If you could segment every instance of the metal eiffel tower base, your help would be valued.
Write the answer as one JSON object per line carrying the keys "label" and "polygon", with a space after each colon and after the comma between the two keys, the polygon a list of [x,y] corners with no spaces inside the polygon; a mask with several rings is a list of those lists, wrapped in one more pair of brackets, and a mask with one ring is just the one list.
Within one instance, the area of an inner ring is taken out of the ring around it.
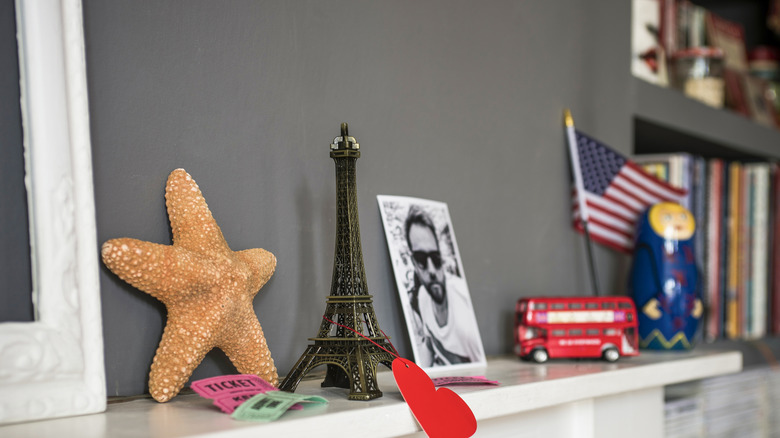
{"label": "metal eiffel tower base", "polygon": [[[280,390],[293,392],[305,374],[319,365],[328,364],[326,376],[321,387],[337,387],[350,389],[348,400],[369,400],[380,397],[382,393],[377,386],[376,377],[377,365],[381,363],[390,367],[394,357],[366,340],[357,339],[353,341],[341,341],[337,340],[323,341],[315,341],[315,345],[309,345],[292,370],[286,377],[280,386]],[[384,341],[386,348],[390,348],[389,343]]]}

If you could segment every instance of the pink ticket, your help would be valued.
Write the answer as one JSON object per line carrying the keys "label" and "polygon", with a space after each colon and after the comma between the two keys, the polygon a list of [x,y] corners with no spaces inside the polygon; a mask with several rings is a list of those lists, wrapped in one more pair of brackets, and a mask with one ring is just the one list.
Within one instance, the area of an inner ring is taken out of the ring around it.
{"label": "pink ticket", "polygon": [[234,375],[229,375],[217,376],[192,382],[191,387],[195,392],[205,398],[214,399],[238,393],[244,393],[253,392],[255,394],[277,389],[270,384],[256,375],[246,374],[238,374]]}
{"label": "pink ticket", "polygon": [[214,400],[213,404],[220,408],[224,412],[230,414],[239,406],[244,402],[249,399],[256,395],[258,393],[253,391],[254,392],[238,393],[221,397]]}
{"label": "pink ticket", "polygon": [[[230,375],[217,376],[192,382],[190,387],[202,397],[214,400],[214,404],[224,412],[230,414],[245,401],[259,393],[265,393],[269,391],[276,391],[277,389],[267,382],[256,375],[242,374]],[[299,403],[289,408],[293,410],[299,410],[303,408]]]}
{"label": "pink ticket", "polygon": [[443,377],[430,379],[434,382],[434,386],[457,385],[499,385],[500,383],[496,381],[486,379],[486,377],[482,376],[455,376],[451,377]]}

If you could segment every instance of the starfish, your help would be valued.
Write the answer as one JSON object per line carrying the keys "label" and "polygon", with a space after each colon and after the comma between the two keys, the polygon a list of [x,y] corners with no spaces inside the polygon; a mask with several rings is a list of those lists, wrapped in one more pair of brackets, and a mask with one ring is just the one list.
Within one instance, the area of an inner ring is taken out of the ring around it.
{"label": "starfish", "polygon": [[107,267],[124,281],[161,301],[167,307],[168,319],[150,371],[149,388],[152,397],[159,402],[165,402],[176,396],[208,352],[215,347],[223,350],[241,374],[255,374],[277,387],[278,375],[261,327],[252,305],[253,298],[273,274],[276,264],[275,255],[263,249],[251,249],[233,252],[228,246],[197,184],[185,170],[177,169],[172,172],[167,180],[165,198],[173,236],[173,245],[165,245],[128,238],[113,239],[102,244],[102,258]]}

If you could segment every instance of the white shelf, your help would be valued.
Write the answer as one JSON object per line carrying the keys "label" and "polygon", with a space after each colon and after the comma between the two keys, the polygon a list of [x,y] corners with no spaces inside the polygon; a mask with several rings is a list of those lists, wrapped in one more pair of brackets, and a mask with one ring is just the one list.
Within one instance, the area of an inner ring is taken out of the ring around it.
{"label": "white shelf", "polygon": [[[85,437],[244,437],[351,436],[390,437],[414,434],[420,430],[392,379],[392,374],[383,367],[377,379],[385,396],[371,401],[347,401],[346,390],[320,387],[320,380],[306,380],[300,384],[297,392],[323,396],[329,400],[328,406],[317,410],[288,412],[278,421],[271,423],[251,423],[235,421],[212,405],[210,401],[193,394],[182,395],[163,405],[147,399],[109,404],[106,413],[5,426],[0,428],[0,437],[76,436]],[[478,420],[478,437],[484,424],[533,411],[537,417],[558,406],[572,405],[582,411],[583,401],[604,399],[657,389],[660,394],[662,386],[741,371],[742,353],[698,350],[684,353],[659,353],[643,352],[639,357],[623,358],[614,364],[598,361],[552,361],[544,365],[522,362],[512,357],[489,359],[487,368],[457,373],[461,375],[483,375],[502,384],[497,387],[452,387],[470,406]],[[598,418],[592,406],[588,415]]]}

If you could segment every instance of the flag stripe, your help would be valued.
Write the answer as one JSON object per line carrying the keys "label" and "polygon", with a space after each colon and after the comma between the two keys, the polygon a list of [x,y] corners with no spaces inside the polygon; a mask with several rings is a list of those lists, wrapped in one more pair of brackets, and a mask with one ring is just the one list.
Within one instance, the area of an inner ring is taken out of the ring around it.
{"label": "flag stripe", "polygon": [[[614,232],[622,235],[628,239],[633,239],[634,229],[633,225],[624,221],[616,219],[608,214],[594,210],[590,210],[589,220],[589,224],[597,223],[599,225]],[[575,213],[575,218],[580,218],[578,207]]]}
{"label": "flag stripe", "polygon": [[629,220],[633,221],[641,211],[632,207],[619,199],[606,193],[602,198],[592,194],[586,194],[587,198],[590,203],[596,204],[605,209],[608,209]]}
{"label": "flag stripe", "polygon": [[653,204],[661,201],[661,198],[655,196],[647,191],[645,191],[643,187],[633,184],[630,180],[623,178],[619,175],[613,182],[612,187],[623,192],[623,194],[630,197],[642,205]]}
{"label": "flag stripe", "polygon": [[[621,230],[629,235],[633,235],[635,224],[635,220],[625,218],[618,215],[614,215],[612,211],[604,209],[597,205],[589,204],[588,206],[589,210],[589,217],[596,216],[605,224],[612,224],[611,226],[617,230]],[[572,213],[576,215],[579,213],[579,204],[572,204]]]}
{"label": "flag stripe", "polygon": [[637,198],[614,186],[610,186],[605,192],[605,196],[613,199],[621,203],[629,208],[634,211],[634,215],[637,215],[643,211],[647,204],[637,199]]}
{"label": "flag stripe", "polygon": [[[622,238],[616,238],[612,235],[607,233],[602,233],[600,228],[596,226],[592,226],[589,222],[589,232],[592,240],[597,243],[610,247],[621,252],[630,253],[633,248],[633,242]],[[584,228],[579,220],[575,222],[574,227],[579,233],[584,233]]]}
{"label": "flag stripe", "polygon": [[[585,196],[587,203],[587,209],[596,208],[603,211],[607,211],[629,222],[633,223],[636,217],[639,212],[629,207],[624,203],[610,196],[606,196],[600,197],[586,191]],[[575,189],[573,194],[572,205],[578,205],[578,200]]]}
{"label": "flag stripe", "polygon": [[628,161],[624,170],[628,175],[637,180],[638,183],[655,192],[661,197],[667,199],[681,199],[687,194],[687,190],[673,186],[665,181],[659,179],[648,173],[634,162]]}
{"label": "flag stripe", "polygon": [[625,221],[615,218],[607,213],[596,210],[590,210],[590,216],[594,222],[598,222],[601,226],[607,227],[622,234],[628,238],[633,238],[634,232],[634,224],[625,222]]}
{"label": "flag stripe", "polygon": [[622,247],[629,248],[633,248],[633,240],[620,233],[615,232],[607,228],[595,223],[589,223],[589,230],[595,234],[597,234],[608,240],[609,240]]}
{"label": "flag stripe", "polygon": [[586,194],[589,204],[595,204],[604,209],[612,211],[613,213],[633,222],[636,218],[640,211],[632,208],[620,200],[611,196],[607,195],[600,197],[590,194]]}

